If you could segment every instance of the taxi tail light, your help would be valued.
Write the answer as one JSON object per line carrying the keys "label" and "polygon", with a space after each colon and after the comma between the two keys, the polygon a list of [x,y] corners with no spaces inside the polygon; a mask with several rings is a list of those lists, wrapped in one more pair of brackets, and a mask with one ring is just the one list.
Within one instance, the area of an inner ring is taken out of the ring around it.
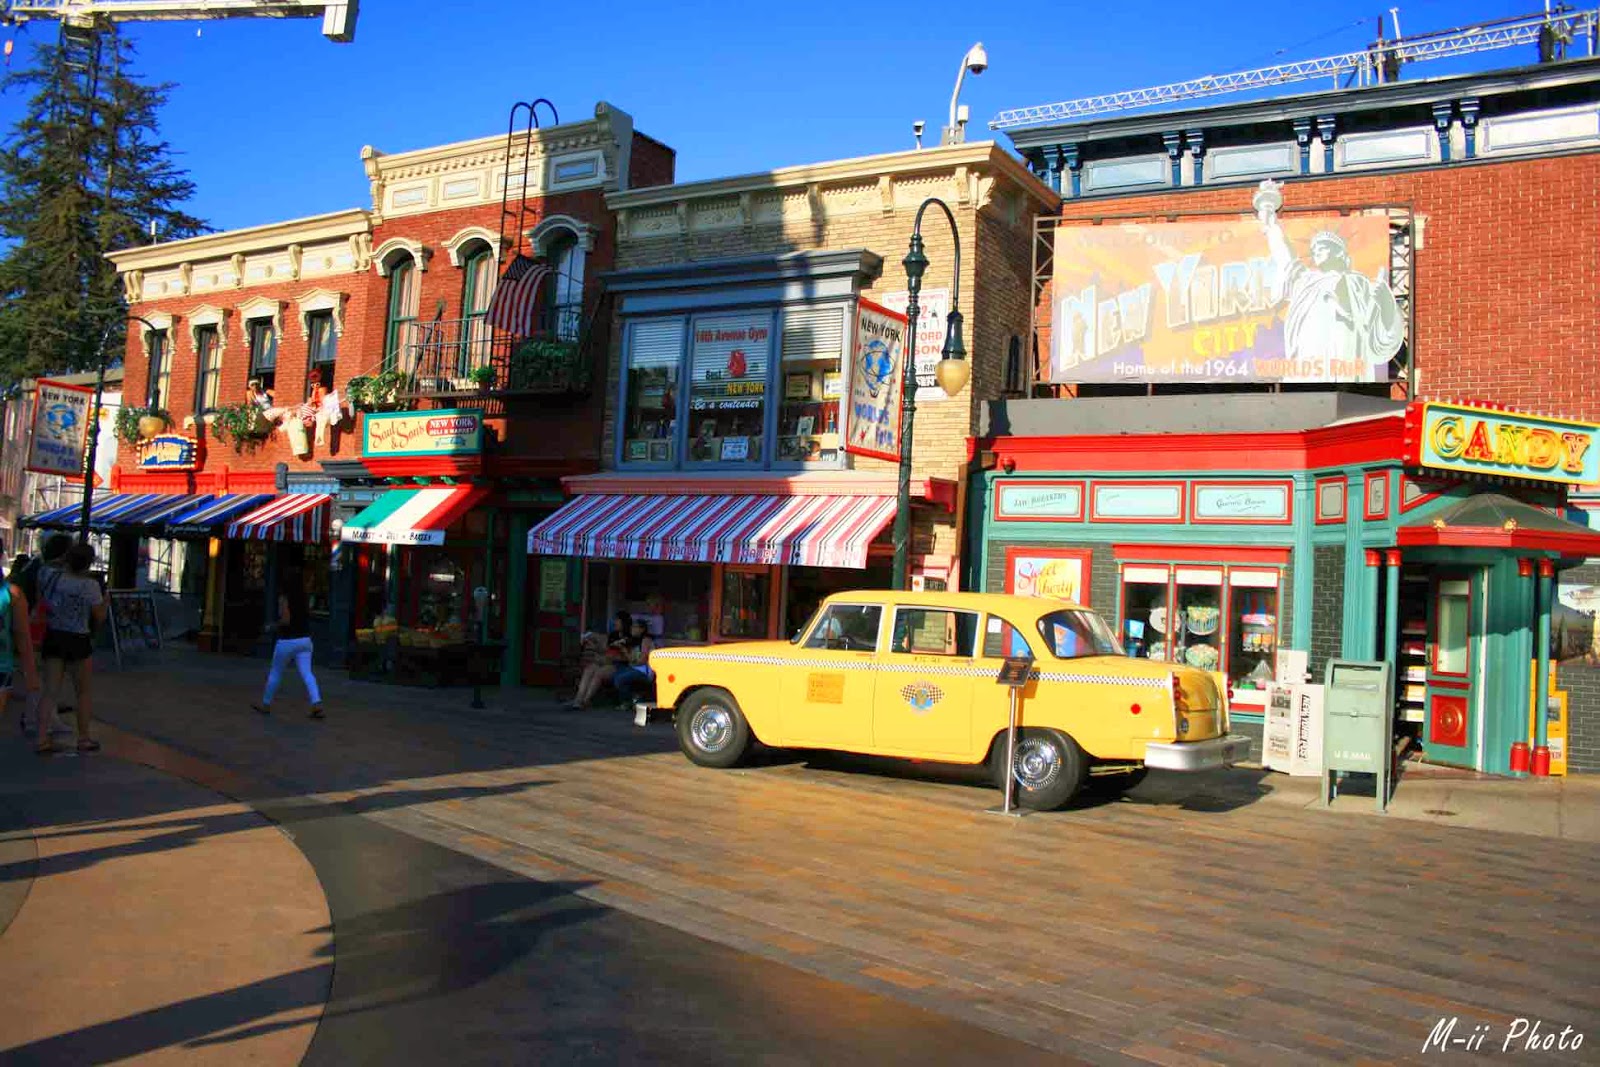
{"label": "taxi tail light", "polygon": [[1180,736],[1185,732],[1186,722],[1184,713],[1187,709],[1180,678],[1176,671],[1170,674],[1171,681],[1174,723],[1174,736]]}

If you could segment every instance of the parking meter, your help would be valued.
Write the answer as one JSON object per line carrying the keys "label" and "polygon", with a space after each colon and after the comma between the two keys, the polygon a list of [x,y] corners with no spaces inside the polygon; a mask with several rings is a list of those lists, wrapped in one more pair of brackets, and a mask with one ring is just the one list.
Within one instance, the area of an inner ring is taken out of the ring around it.
{"label": "parking meter", "polygon": [[1380,813],[1386,811],[1391,786],[1393,685],[1391,664],[1379,661],[1330,660],[1325,671],[1323,758],[1321,776],[1321,801],[1326,808],[1337,793],[1337,773],[1363,773],[1374,775],[1377,808]]}

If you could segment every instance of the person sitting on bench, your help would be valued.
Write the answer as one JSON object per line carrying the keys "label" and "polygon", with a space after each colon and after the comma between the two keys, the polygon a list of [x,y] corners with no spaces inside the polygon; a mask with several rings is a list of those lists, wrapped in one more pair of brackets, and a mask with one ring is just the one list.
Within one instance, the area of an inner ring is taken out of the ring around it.
{"label": "person sitting on bench", "polygon": [[649,664],[649,657],[655,646],[655,639],[649,634],[646,619],[634,618],[631,624],[631,632],[628,650],[628,664],[617,671],[611,680],[626,701],[633,702],[648,698],[653,691],[655,675]]}

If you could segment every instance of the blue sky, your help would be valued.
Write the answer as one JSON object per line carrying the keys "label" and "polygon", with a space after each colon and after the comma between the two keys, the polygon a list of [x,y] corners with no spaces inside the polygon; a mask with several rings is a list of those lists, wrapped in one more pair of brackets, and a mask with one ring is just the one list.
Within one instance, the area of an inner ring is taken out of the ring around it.
{"label": "blue sky", "polygon": [[[925,118],[934,141],[945,118],[959,60],[974,41],[983,40],[992,64],[985,75],[967,80],[961,99],[972,108],[972,139],[987,137],[987,119],[1009,108],[1358,49],[1372,40],[1377,4],[1348,2],[1288,4],[974,4],[939,0],[907,5],[599,3],[537,4],[525,0],[362,0],[355,44],[338,46],[321,37],[319,20],[260,20],[132,26],[145,78],[176,82],[163,130],[200,188],[191,209],[218,228],[232,228],[368,204],[359,154],[364,143],[391,152],[504,132],[510,104],[542,95],[554,101],[565,121],[584,118],[601,98],[633,114],[637,128],[677,148],[680,181],[911,147],[911,121]],[[1414,0],[1400,10],[1402,29],[1409,34],[1519,14],[1542,6],[1531,0]],[[1410,68],[1411,78],[1533,62],[1532,46]],[[33,40],[53,39],[54,26],[37,22],[16,35],[19,63]],[[0,124],[9,130],[23,103],[10,94],[0,98]],[[1311,82],[1284,92],[1327,87]]]}

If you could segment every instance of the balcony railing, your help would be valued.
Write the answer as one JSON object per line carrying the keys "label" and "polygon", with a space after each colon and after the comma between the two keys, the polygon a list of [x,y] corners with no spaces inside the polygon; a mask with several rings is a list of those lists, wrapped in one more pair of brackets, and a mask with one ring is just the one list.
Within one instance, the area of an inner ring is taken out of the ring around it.
{"label": "balcony railing", "polygon": [[491,327],[480,317],[410,323],[400,340],[396,367],[407,377],[399,395],[414,398],[450,398],[489,393],[501,395],[582,395],[590,391],[590,336],[596,317],[585,314],[580,305],[559,305],[545,308],[532,336],[518,339]]}

